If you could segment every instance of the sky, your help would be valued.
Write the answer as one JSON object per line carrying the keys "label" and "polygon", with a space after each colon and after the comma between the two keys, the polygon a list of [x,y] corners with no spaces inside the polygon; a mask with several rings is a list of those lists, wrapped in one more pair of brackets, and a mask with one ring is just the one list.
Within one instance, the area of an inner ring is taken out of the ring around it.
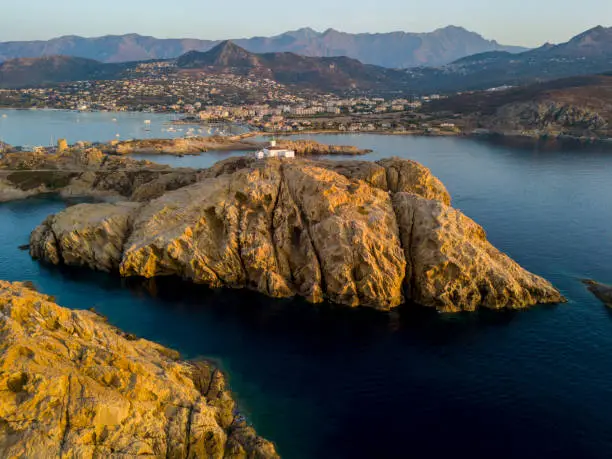
{"label": "sky", "polygon": [[547,42],[557,43],[566,41],[575,35],[597,25],[612,26],[612,0],[582,0],[570,3],[565,0],[514,0],[502,2],[491,0],[306,0],[297,2],[289,0],[242,0],[220,1],[198,0],[21,0],[17,1],[2,1],[0,8],[0,41],[47,39],[64,35],[98,36],[110,34],[138,33],[163,38],[186,38],[223,39],[273,35],[303,27],[310,27],[321,31],[331,28],[347,32],[387,32],[391,31],[426,32],[449,25],[461,26],[504,44],[534,47]]}

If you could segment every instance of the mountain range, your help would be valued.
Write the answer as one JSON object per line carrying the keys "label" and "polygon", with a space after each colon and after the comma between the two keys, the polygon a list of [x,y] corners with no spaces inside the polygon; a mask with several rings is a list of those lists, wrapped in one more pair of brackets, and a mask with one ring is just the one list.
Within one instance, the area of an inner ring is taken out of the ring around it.
{"label": "mountain range", "polygon": [[[305,28],[270,37],[259,37],[231,40],[239,46],[254,53],[289,52],[311,57],[335,57],[346,56],[368,64],[392,68],[406,68],[418,66],[435,66],[444,65],[466,56],[490,51],[519,52],[527,50],[521,47],[500,45],[495,40],[487,40],[478,34],[457,26],[450,26],[427,33],[412,33],[404,32],[351,34],[331,29],[321,32]],[[88,38],[76,36],[66,36],[44,41],[28,41],[0,42],[0,62],[15,58],[63,55],[91,59],[106,63],[112,63],[144,60],[176,58],[190,51],[209,51],[222,41],[189,39],[162,39],[134,34]]]}
{"label": "mountain range", "polygon": [[[224,41],[208,52],[191,51],[174,60],[174,72],[196,76],[200,73],[214,74],[225,73],[257,77],[270,78],[280,83],[307,90],[345,93],[352,90],[381,93],[405,88],[406,75],[403,71],[364,64],[354,59],[343,57],[309,57],[286,52],[257,54],[248,51],[229,41]],[[0,88],[9,88],[41,86],[80,80],[92,80],[117,79],[129,77],[129,71],[139,63],[104,63],[88,59],[64,56],[49,56],[40,58],[22,58],[9,60],[0,64]]]}
{"label": "mountain range", "polygon": [[179,71],[205,70],[209,72],[225,72],[269,78],[283,84],[296,86],[300,88],[336,92],[344,92],[352,90],[384,92],[402,89],[406,76],[403,71],[365,64],[357,60],[346,57],[310,57],[287,52],[258,54],[250,52],[227,40],[208,52],[192,51],[178,58],[176,64]]}
{"label": "mountain range", "polygon": [[506,85],[516,86],[572,76],[602,73],[612,71],[612,27],[608,28],[598,26],[576,36],[567,42],[558,45],[546,44],[539,48],[521,53],[515,54],[499,51],[483,53],[463,58],[443,67],[435,68],[430,67],[408,70],[415,86],[424,91],[450,91],[486,89]]}
{"label": "mountain range", "polygon": [[[186,73],[231,73],[270,78],[287,85],[317,91],[342,93],[353,92],[387,95],[392,94],[420,94],[436,92],[448,93],[484,89],[507,85],[518,86],[567,77],[612,72],[612,28],[596,27],[581,34],[564,43],[556,45],[547,44],[539,48],[516,54],[499,51],[483,53],[463,58],[445,66],[396,69],[366,64],[349,57],[310,57],[289,52],[253,53],[230,41],[223,42],[207,52],[190,51],[171,61],[175,64],[172,71]],[[17,58],[0,63],[0,87],[17,87],[38,86],[68,81],[124,78],[137,63],[106,63],[78,57],[50,56],[39,58]]]}

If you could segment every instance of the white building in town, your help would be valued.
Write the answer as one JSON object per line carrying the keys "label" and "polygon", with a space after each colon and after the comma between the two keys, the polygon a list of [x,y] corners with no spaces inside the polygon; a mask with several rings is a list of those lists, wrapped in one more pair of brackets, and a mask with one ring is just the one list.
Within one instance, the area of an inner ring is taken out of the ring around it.
{"label": "white building in town", "polygon": [[295,158],[295,151],[281,148],[277,147],[276,140],[271,140],[269,146],[255,153],[256,159],[271,158]]}

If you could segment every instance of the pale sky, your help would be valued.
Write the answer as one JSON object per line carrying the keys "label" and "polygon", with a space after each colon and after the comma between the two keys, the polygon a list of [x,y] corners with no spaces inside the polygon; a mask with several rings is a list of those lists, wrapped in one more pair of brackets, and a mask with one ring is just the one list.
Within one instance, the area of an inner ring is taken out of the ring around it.
{"label": "pale sky", "polygon": [[138,33],[163,38],[183,38],[222,39],[269,35],[308,26],[321,31],[331,27],[345,32],[387,32],[391,31],[426,32],[451,24],[464,27],[503,44],[535,47],[547,42],[558,43],[597,25],[612,26],[612,0],[583,0],[569,4],[568,0],[508,0],[501,2],[490,0],[439,0],[435,1],[411,0],[244,0],[222,1],[198,0],[3,0],[0,9],[0,41],[46,39],[63,35],[100,36],[110,34]]}

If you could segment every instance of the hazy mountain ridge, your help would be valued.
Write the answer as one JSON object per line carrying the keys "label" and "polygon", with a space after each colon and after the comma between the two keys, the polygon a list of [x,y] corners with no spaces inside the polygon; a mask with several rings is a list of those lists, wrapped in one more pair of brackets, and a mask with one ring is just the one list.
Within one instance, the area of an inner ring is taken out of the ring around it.
{"label": "hazy mountain ridge", "polygon": [[407,71],[413,81],[413,85],[423,91],[440,91],[447,92],[484,89],[507,85],[516,86],[567,77],[603,73],[612,71],[612,29],[599,26],[582,33],[565,43],[556,45],[546,44],[536,49],[517,54],[497,51],[478,54],[460,59],[451,64],[438,68],[426,68],[412,69]]}
{"label": "hazy mountain ridge", "polygon": [[204,53],[192,51],[176,60],[178,68],[187,71],[200,69],[209,71],[228,72],[250,75],[257,75],[273,79],[284,84],[317,90],[342,92],[353,89],[365,91],[388,91],[405,87],[405,74],[401,71],[361,63],[357,60],[345,57],[310,57],[287,52],[255,54],[250,52],[227,40],[209,51]]}
{"label": "hazy mountain ridge", "polygon": [[84,80],[101,80],[119,78],[130,64],[106,64],[90,59],[66,56],[46,56],[41,58],[23,58],[13,59],[0,64],[0,88],[11,88],[50,85],[62,82]]}
{"label": "hazy mountain ridge", "polygon": [[[382,92],[395,91],[406,88],[406,75],[403,71],[363,64],[356,60],[345,57],[308,57],[286,52],[259,54],[251,53],[231,42],[227,41],[206,52],[191,51],[176,59],[176,72],[185,73],[229,73],[274,79],[280,83],[314,91],[328,91],[342,93],[352,90]],[[15,59],[0,64],[0,87],[10,88],[40,86],[82,80],[120,79],[126,76],[138,63],[104,63],[87,59],[63,56]]]}
{"label": "hazy mountain ridge", "polygon": [[[189,51],[175,60],[178,72],[221,72],[270,78],[282,83],[302,89],[339,93],[356,92],[382,95],[401,94],[454,93],[460,91],[479,90],[508,85],[517,86],[568,77],[612,72],[612,28],[596,27],[577,36],[565,43],[554,45],[547,44],[531,51],[515,54],[503,51],[492,51],[462,58],[448,65],[437,67],[422,67],[400,70],[366,64],[348,57],[311,57],[288,52],[255,54],[230,41],[223,42],[207,52]],[[136,63],[106,64],[86,59],[56,56],[50,58],[10,60],[0,65],[0,87],[21,87],[88,79],[110,79],[124,77],[126,70],[134,67]],[[300,35],[317,35],[315,31],[301,30]]]}
{"label": "hazy mountain ridge", "polygon": [[[313,57],[334,57],[345,56],[357,59],[364,63],[393,68],[403,68],[417,66],[436,66],[446,64],[468,55],[495,50],[519,52],[526,48],[501,45],[460,27],[450,26],[426,33],[413,33],[403,32],[350,34],[332,29],[321,32],[308,28],[291,31],[275,36],[231,40],[236,44],[254,53],[291,52]],[[176,58],[189,51],[207,51],[219,44],[220,40],[178,39],[162,39],[134,34],[88,38],[73,36],[64,36],[45,41],[28,41],[0,42],[0,61],[21,57],[39,57],[51,55],[65,55],[92,59],[107,63],[143,60]]]}

